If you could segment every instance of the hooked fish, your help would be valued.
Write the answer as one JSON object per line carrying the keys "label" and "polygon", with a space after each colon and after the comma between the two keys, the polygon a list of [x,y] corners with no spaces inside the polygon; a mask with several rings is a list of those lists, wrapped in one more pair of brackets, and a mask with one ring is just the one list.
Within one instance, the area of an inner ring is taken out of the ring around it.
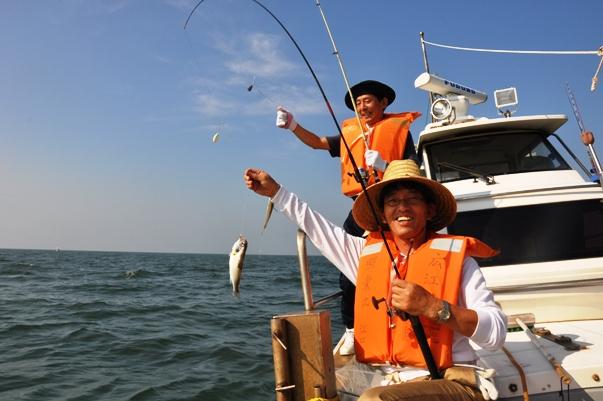
{"label": "hooked fish", "polygon": [[232,285],[234,294],[237,295],[239,294],[239,288],[244,261],[245,256],[248,244],[248,242],[244,236],[240,235],[233,245],[230,255],[229,262],[229,267],[230,281]]}
{"label": "hooked fish", "polygon": [[273,211],[274,205],[273,203],[269,198],[265,214],[265,217],[263,225],[262,233],[264,232],[267,226],[270,219],[271,215]]}

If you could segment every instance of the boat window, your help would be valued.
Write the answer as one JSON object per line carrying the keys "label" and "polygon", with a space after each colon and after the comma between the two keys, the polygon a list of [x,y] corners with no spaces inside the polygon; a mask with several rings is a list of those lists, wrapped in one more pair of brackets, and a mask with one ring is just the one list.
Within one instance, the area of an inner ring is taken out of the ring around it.
{"label": "boat window", "polygon": [[430,144],[426,148],[433,178],[441,182],[446,182],[463,179],[472,178],[472,175],[451,167],[451,165],[456,165],[483,175],[494,175],[509,174],[538,171],[571,169],[570,167],[550,143],[544,133],[530,131],[532,132],[493,133],[486,135],[479,135],[462,138],[456,138]]}
{"label": "boat window", "polygon": [[479,261],[480,266],[542,262],[603,256],[603,203],[598,199],[505,208],[498,208],[458,213],[455,222],[447,228],[450,234],[469,235],[479,239],[502,252],[497,256],[487,260]]}

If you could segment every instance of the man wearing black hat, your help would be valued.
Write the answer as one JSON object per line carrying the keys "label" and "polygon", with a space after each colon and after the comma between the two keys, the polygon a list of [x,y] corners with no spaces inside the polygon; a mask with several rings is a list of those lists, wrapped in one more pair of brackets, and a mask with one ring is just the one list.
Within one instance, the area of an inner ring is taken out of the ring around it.
{"label": "man wearing black hat", "polygon": [[[307,130],[295,121],[293,114],[278,106],[276,125],[281,128],[289,129],[304,143],[312,148],[328,150],[332,157],[341,157],[342,194],[354,199],[362,190],[359,178],[368,186],[381,179],[386,166],[394,160],[411,158],[417,160],[416,150],[409,129],[411,123],[421,115],[417,112],[393,113],[385,113],[385,109],[393,102],[396,96],[392,88],[378,81],[366,80],[351,87],[354,103],[347,92],[344,99],[346,106],[352,110],[356,109],[358,116],[342,121],[342,133],[362,176],[361,178],[354,174],[351,158],[339,135],[321,137]],[[353,353],[354,300],[355,287],[344,275],[340,275],[340,285],[343,292],[341,308],[342,319],[347,331],[339,348],[339,352],[344,355]],[[364,230],[355,223],[351,211],[343,225],[344,231],[356,236],[363,236]]]}

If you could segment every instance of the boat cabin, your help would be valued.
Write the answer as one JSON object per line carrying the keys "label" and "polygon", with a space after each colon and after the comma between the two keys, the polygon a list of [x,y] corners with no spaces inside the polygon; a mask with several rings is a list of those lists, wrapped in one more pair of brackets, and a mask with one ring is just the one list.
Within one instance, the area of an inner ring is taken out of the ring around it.
{"label": "boat cabin", "polygon": [[[428,124],[419,136],[418,149],[426,176],[441,182],[456,196],[458,212],[456,219],[447,229],[447,233],[473,236],[500,250],[500,254],[488,260],[480,260],[480,265],[490,287],[507,314],[533,313],[540,322],[580,318],[603,319],[603,190],[598,182],[590,180],[590,172],[564,143],[558,131],[567,121],[567,116],[560,115],[511,116],[510,112],[499,118],[477,118],[467,115],[467,108],[463,106],[461,114],[455,116],[453,104],[431,110],[436,122]],[[441,92],[451,90],[440,83],[446,81],[439,78],[429,89]],[[593,297],[586,303],[585,296],[592,294],[600,306],[593,307]],[[441,119],[437,119],[439,109],[447,109]],[[571,165],[577,165],[582,173]],[[552,304],[561,306],[552,309]]]}
{"label": "boat cabin", "polygon": [[482,266],[540,262],[596,257],[603,255],[603,205],[600,200],[603,193],[597,183],[586,181],[564,158],[552,143],[563,144],[556,131],[568,120],[564,115],[544,115],[542,116],[483,119],[425,130],[420,134],[419,147],[427,176],[445,184],[457,196],[459,211],[456,220],[448,229],[448,233],[462,233],[480,238],[503,251],[495,258],[482,262]]}

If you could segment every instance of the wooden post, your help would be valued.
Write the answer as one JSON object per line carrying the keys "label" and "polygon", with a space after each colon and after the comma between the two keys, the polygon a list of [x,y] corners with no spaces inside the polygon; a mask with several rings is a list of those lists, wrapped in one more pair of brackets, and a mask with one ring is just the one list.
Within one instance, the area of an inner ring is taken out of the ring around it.
{"label": "wooden post", "polygon": [[[277,391],[277,401],[305,401],[316,396],[315,392],[318,387],[326,398],[334,398],[337,394],[336,390],[335,371],[332,350],[332,343],[329,311],[316,311],[312,311],[276,316],[272,320],[273,334],[275,325],[283,325],[285,334],[287,349],[282,356],[281,350],[282,346],[273,338],[273,349],[275,365],[275,376],[277,387],[294,386],[291,390]],[[284,364],[288,369],[289,380],[283,379],[286,373],[283,369]],[[292,398],[278,398],[282,395]],[[282,360],[286,356],[286,362]]]}
{"label": "wooden post", "polygon": [[272,344],[276,390],[276,401],[289,401],[293,399],[292,394],[293,388],[290,388],[290,373],[287,352],[286,320],[274,318],[271,321]]}

